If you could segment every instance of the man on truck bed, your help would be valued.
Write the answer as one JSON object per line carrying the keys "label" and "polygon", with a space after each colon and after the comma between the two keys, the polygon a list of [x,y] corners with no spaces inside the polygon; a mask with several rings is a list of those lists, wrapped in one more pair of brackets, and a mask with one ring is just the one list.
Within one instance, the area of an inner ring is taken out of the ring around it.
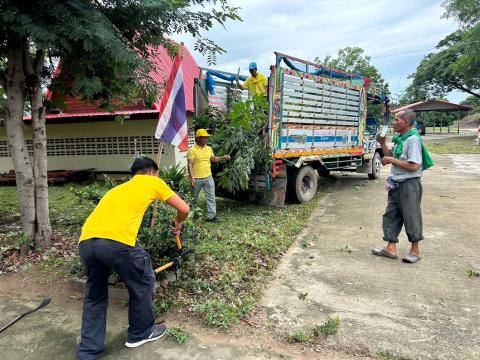
{"label": "man on truck bed", "polygon": [[392,164],[391,175],[387,180],[388,200],[386,211],[383,217],[383,224],[384,240],[388,242],[385,248],[371,250],[374,255],[397,259],[397,253],[396,245],[403,225],[411,246],[410,252],[402,260],[408,263],[414,263],[420,260],[419,247],[419,241],[423,240],[423,232],[421,206],[422,192],[421,178],[423,171],[434,164],[423,145],[417,130],[412,127],[416,112],[410,109],[399,112],[396,118],[394,129],[398,135],[394,136],[393,141],[395,145],[393,149],[387,148],[386,137],[377,136],[377,140],[381,145],[384,156],[381,161],[383,165]]}
{"label": "man on truck bed", "polygon": [[267,78],[262,74],[257,71],[257,65],[254,61],[249,64],[249,71],[251,76],[247,78],[243,85],[239,83],[239,77],[237,76],[236,80],[237,86],[243,90],[249,90],[249,96],[252,97],[259,95],[262,96],[266,96],[267,87],[268,83]]}

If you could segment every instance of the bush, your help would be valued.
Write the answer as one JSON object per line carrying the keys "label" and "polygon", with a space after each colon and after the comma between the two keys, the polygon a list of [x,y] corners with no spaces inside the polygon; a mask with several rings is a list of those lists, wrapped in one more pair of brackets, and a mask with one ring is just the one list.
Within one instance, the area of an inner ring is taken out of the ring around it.
{"label": "bush", "polygon": [[311,335],[302,330],[296,330],[296,331],[289,335],[288,338],[289,342],[296,343],[305,343],[310,341],[311,339]]}
{"label": "bush", "polygon": [[[170,231],[170,224],[176,214],[176,210],[162,202],[158,202],[157,216],[154,228],[150,227],[154,205],[152,204],[147,210],[142,221],[137,238],[139,242],[150,255],[153,268],[157,267],[166,262],[170,261],[177,253],[175,238]],[[169,168],[160,169],[160,177],[175,191],[188,202],[191,198],[190,194],[190,183],[184,168],[177,165]],[[70,189],[79,199],[83,205],[96,205],[108,190],[118,185],[116,181],[104,175],[106,182],[102,185],[96,183],[80,188],[72,188]],[[197,228],[196,223],[199,217],[198,212],[194,210],[185,223],[181,233],[182,242],[189,247],[193,247],[196,240],[202,236],[202,230]]]}
{"label": "bush", "polygon": [[313,331],[315,336],[326,335],[336,335],[338,331],[338,328],[340,324],[340,320],[338,316],[337,316],[333,318],[329,318],[324,324],[315,326]]}
{"label": "bush", "polygon": [[160,168],[159,171],[160,178],[166,182],[176,193],[185,200],[190,200],[191,196],[191,184],[189,179],[187,175],[186,168],[179,165],[181,164],[176,164],[175,166],[171,166],[167,168]]}

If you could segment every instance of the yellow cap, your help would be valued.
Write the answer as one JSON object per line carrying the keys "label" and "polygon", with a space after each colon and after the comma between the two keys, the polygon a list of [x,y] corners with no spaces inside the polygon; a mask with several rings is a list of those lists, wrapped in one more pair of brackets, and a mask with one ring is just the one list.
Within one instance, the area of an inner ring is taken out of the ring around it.
{"label": "yellow cap", "polygon": [[208,137],[210,136],[206,130],[204,129],[198,129],[195,134],[195,138],[202,137]]}

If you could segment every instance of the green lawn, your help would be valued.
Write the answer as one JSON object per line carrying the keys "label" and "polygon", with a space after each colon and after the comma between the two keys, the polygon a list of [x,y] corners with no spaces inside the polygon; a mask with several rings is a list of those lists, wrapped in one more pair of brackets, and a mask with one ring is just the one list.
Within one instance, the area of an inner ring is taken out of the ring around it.
{"label": "green lawn", "polygon": [[[207,223],[200,220],[196,226],[201,237],[194,245],[195,250],[194,257],[182,269],[182,279],[175,285],[168,288],[166,296],[157,302],[156,307],[160,311],[173,307],[188,309],[202,318],[208,325],[225,327],[229,327],[250,311],[258,298],[265,283],[283,254],[295,240],[318,201],[324,194],[322,187],[313,201],[307,204],[288,204],[281,209],[237,202],[227,199],[217,198],[217,212],[223,222],[219,224]],[[54,231],[64,242],[69,242],[70,249],[75,249],[81,226],[94,206],[73,195],[71,187],[83,192],[83,186],[49,187],[49,196],[52,226]],[[0,212],[9,226],[1,226],[0,239],[2,246],[6,244],[5,240],[12,242],[19,238],[18,233],[20,217],[17,202],[15,187],[0,187]],[[56,274],[69,274],[68,268],[79,262],[70,257],[54,263],[44,261],[39,266],[61,270]],[[16,227],[16,234],[11,228]]]}
{"label": "green lawn", "polygon": [[424,140],[424,143],[427,147],[430,152],[434,154],[480,154],[480,146],[476,146],[474,143],[476,136],[463,136],[457,137],[443,139],[433,140]]}
{"label": "green lawn", "polygon": [[[81,189],[82,187],[78,185],[68,185],[64,186],[53,186],[49,187],[49,196],[50,218],[53,228],[64,234],[77,235],[85,219],[93,208],[93,206],[79,202],[78,198],[74,195],[71,189]],[[0,187],[0,216],[6,217],[9,224],[16,223],[19,225],[20,217],[16,188],[12,186]],[[5,227],[0,228],[0,240],[5,234]]]}

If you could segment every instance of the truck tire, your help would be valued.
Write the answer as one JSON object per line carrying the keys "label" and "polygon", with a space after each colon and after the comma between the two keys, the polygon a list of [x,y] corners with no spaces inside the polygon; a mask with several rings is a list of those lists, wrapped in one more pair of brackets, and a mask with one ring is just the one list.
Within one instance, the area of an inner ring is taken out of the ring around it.
{"label": "truck tire", "polygon": [[298,170],[296,169],[291,171],[289,175],[287,183],[288,191],[290,198],[299,203],[305,203],[311,201],[315,195],[317,191],[317,173],[312,167],[307,165],[302,167]]}
{"label": "truck tire", "polygon": [[368,174],[369,179],[373,180],[379,178],[381,170],[381,158],[379,153],[377,152],[375,152],[374,156],[372,159],[371,164],[372,168],[372,172]]}

